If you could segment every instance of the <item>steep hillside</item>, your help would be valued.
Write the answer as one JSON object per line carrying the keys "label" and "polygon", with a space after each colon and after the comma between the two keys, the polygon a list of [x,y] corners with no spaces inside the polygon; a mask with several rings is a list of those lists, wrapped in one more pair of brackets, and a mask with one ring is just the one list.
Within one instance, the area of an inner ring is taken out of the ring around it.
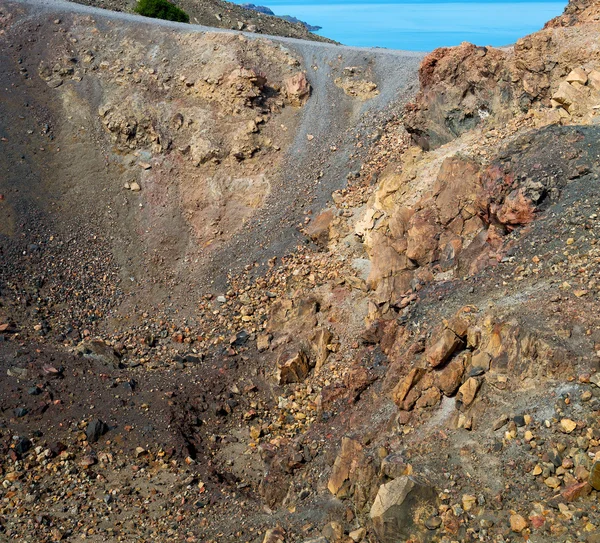
{"label": "steep hillside", "polygon": [[[282,18],[245,8],[237,4],[221,0],[173,0],[173,3],[185,11],[190,17],[190,23],[224,29],[295,38],[328,43],[335,43],[333,41],[309,31],[306,26],[301,23],[292,23]],[[76,0],[79,4],[129,13],[133,13],[138,0]]]}
{"label": "steep hillside", "polygon": [[[229,509],[234,501],[248,520],[248,538],[271,521],[254,515],[263,509],[258,492],[264,462],[256,448],[248,449],[249,426],[241,423],[271,409],[270,376],[256,359],[247,365],[240,352],[265,327],[269,308],[283,291],[283,277],[260,282],[259,290],[246,290],[239,277],[260,277],[306,240],[298,227],[324,206],[333,191],[344,186],[349,170],[357,170],[377,129],[414,94],[419,54],[343,48],[284,39],[278,40],[212,31],[53,1],[4,3],[1,7],[0,77],[4,91],[0,104],[0,210],[0,335],[3,425],[1,432],[4,490],[0,524],[10,538],[80,538],[83,521],[89,538],[132,537],[171,541],[174,518],[184,515],[180,533],[232,535]],[[134,459],[161,464],[156,482],[141,487],[122,472],[132,470]],[[13,522],[5,514],[22,501],[21,489],[36,496],[30,503],[40,519],[29,525],[25,515]],[[47,507],[48,497],[73,485],[80,490],[65,516],[64,505]],[[141,501],[161,494],[154,521],[136,511]],[[182,510],[159,485],[181,485],[187,478]],[[106,466],[100,502],[79,499],[95,494],[99,466]],[[108,507],[118,515],[109,527],[103,520]],[[61,476],[45,478],[44,468],[60,470]],[[210,508],[198,516],[199,503]]]}
{"label": "steep hillside", "polygon": [[500,50],[467,44],[422,55],[242,35],[148,20],[66,3],[29,0],[0,6],[0,214],[0,456],[0,528],[3,538],[21,541],[154,541],[288,543],[511,541],[600,541],[600,360],[598,170],[600,82],[599,23],[571,14],[592,13],[596,4],[572,4],[559,22]]}

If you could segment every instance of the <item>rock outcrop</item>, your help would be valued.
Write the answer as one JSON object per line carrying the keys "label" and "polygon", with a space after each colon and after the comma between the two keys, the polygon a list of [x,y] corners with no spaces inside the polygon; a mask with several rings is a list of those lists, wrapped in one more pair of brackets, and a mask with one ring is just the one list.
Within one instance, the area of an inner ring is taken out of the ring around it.
{"label": "rock outcrop", "polygon": [[[598,55],[586,47],[582,32],[590,37],[598,30],[591,23],[584,31],[571,27],[544,30],[518,40],[513,48],[500,49],[481,47],[466,43],[456,48],[442,48],[430,53],[423,62],[419,74],[421,89],[415,101],[407,107],[406,127],[416,143],[425,149],[436,148],[470,130],[484,124],[500,125],[516,115],[534,111],[543,117],[564,77],[573,70],[584,66],[590,71],[599,63]],[[567,91],[569,95],[567,101],[582,101],[575,88],[562,86],[559,95]],[[550,116],[545,122],[559,122],[560,118]]]}

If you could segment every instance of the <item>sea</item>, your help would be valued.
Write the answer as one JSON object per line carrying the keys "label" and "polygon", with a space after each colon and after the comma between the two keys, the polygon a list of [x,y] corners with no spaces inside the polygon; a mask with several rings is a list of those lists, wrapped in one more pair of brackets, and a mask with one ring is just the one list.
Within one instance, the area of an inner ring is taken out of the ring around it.
{"label": "sea", "polygon": [[267,0],[254,0],[254,4],[267,6],[277,15],[291,15],[310,24],[323,27],[317,33],[346,45],[364,47],[378,47],[416,51],[430,51],[439,47],[454,46],[466,41],[479,45],[504,46],[512,44],[521,37],[541,29],[548,20],[562,13],[568,2],[506,0],[466,1],[421,0],[417,1],[378,0],[373,2],[357,0],[275,0],[271,3]]}

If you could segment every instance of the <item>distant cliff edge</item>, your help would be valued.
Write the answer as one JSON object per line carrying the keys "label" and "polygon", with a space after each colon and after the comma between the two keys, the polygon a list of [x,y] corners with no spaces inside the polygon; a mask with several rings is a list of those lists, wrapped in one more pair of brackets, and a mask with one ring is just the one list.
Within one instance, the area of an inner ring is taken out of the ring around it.
{"label": "distant cliff edge", "polygon": [[322,28],[321,26],[311,25],[292,16],[287,15],[279,16],[274,13],[271,9],[265,6],[260,6],[249,3],[245,3],[241,5],[244,8],[259,12],[268,15],[276,16],[289,22],[295,24],[299,23],[303,25],[307,30],[311,32],[315,32],[321,30]]}

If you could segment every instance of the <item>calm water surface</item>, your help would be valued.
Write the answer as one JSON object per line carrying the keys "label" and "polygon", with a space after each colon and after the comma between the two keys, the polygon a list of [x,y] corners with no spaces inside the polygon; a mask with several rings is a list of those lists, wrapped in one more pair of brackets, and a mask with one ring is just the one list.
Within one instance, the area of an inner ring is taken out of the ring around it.
{"label": "calm water surface", "polygon": [[407,50],[428,51],[438,47],[458,45],[465,40],[480,45],[502,46],[514,43],[517,39],[542,28],[545,22],[563,12],[566,2],[528,1],[474,1],[452,2],[422,0],[409,2],[401,2],[390,0],[379,0],[375,2],[334,0],[320,2],[316,0],[276,0],[272,3],[267,0],[252,0],[255,4],[268,6],[278,15],[292,15],[311,24],[324,27],[319,33],[347,45],[360,46],[375,46]]}

